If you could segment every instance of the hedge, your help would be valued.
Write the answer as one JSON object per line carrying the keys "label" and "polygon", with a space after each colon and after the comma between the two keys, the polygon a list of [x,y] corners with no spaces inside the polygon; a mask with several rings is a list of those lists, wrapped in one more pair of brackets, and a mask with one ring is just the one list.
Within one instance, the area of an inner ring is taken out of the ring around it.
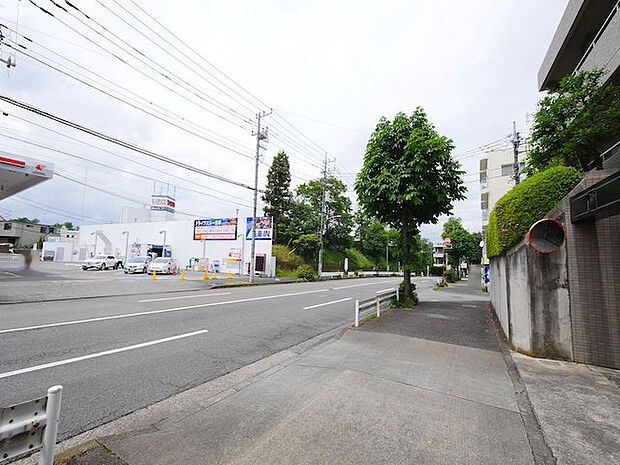
{"label": "hedge", "polygon": [[556,166],[527,178],[498,200],[490,215],[486,234],[487,256],[491,257],[498,256],[521,240],[526,234],[532,224],[541,219],[563,198],[577,185],[581,178],[581,174],[573,167]]}

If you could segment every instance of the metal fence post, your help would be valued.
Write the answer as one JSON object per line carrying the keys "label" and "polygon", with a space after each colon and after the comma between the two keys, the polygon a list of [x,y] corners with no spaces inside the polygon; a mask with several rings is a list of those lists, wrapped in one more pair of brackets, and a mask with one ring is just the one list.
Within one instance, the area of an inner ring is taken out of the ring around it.
{"label": "metal fence post", "polygon": [[355,312],[354,323],[355,327],[358,327],[359,325],[359,300],[356,300],[355,303]]}
{"label": "metal fence post", "polygon": [[380,315],[380,297],[378,294],[376,297],[376,316],[379,317]]}
{"label": "metal fence post", "polygon": [[42,449],[40,454],[39,465],[53,465],[54,457],[54,451],[57,435],[57,430],[60,411],[62,392],[63,386],[57,385],[49,388],[47,392],[48,396],[46,410],[46,426],[43,435]]}
{"label": "metal fence post", "polygon": [[399,301],[400,301],[399,294],[399,288],[397,287],[395,291],[396,293],[396,300]]}

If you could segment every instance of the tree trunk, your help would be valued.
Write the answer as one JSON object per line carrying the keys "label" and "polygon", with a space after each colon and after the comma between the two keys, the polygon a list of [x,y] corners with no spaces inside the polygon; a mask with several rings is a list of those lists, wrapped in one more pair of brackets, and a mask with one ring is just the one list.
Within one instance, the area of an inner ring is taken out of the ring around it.
{"label": "tree trunk", "polygon": [[408,227],[408,223],[405,212],[403,212],[402,217],[402,227],[401,231],[402,245],[403,276],[404,280],[404,300],[407,301],[412,299],[411,281],[409,265],[409,249],[407,229]]}

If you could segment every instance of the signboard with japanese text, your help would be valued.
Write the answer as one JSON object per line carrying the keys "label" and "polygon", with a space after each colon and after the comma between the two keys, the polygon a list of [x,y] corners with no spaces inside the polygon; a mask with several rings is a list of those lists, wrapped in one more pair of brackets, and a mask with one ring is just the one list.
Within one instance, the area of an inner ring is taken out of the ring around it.
{"label": "signboard with japanese text", "polygon": [[[272,217],[256,217],[256,240],[272,240],[273,222]],[[246,220],[246,240],[252,240],[252,218],[248,217]]]}
{"label": "signboard with japanese text", "polygon": [[172,213],[176,212],[175,211],[175,201],[172,197],[165,195],[157,195],[153,194],[151,197],[151,211],[164,211]]}
{"label": "signboard with japanese text", "polygon": [[217,218],[215,219],[207,219],[195,220],[194,223],[193,240],[236,240],[237,232],[237,218]]}

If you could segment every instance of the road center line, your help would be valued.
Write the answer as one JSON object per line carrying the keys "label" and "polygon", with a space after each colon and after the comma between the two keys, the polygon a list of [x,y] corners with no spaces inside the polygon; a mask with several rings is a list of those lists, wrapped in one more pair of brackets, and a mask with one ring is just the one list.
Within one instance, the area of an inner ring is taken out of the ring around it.
{"label": "road center line", "polygon": [[182,299],[205,297],[217,296],[226,295],[232,294],[229,292],[225,292],[221,293],[205,294],[186,296],[169,297],[163,298],[144,299],[137,302],[141,303],[150,302],[162,301]]}
{"label": "road center line", "polygon": [[50,368],[77,362],[114,354],[137,349],[150,346],[172,341],[206,333],[209,331],[204,329],[196,331],[147,342],[119,348],[108,350],[101,352],[72,358],[29,367],[4,373],[0,373],[0,379],[12,377],[18,375]]}
{"label": "road center line", "polygon": [[309,306],[303,308],[303,310],[311,309],[328,305],[342,302],[352,300],[351,296],[347,298],[345,298],[333,301],[327,302]]}
{"label": "road center line", "polygon": [[207,307],[230,304],[269,299],[284,297],[307,294],[330,291],[328,289],[317,290],[266,296],[211,303],[157,310],[144,311],[125,314],[91,318],[79,320],[68,321],[46,324],[24,327],[15,328],[0,330],[0,334],[17,332],[40,329],[72,325],[118,319],[158,314]]}

